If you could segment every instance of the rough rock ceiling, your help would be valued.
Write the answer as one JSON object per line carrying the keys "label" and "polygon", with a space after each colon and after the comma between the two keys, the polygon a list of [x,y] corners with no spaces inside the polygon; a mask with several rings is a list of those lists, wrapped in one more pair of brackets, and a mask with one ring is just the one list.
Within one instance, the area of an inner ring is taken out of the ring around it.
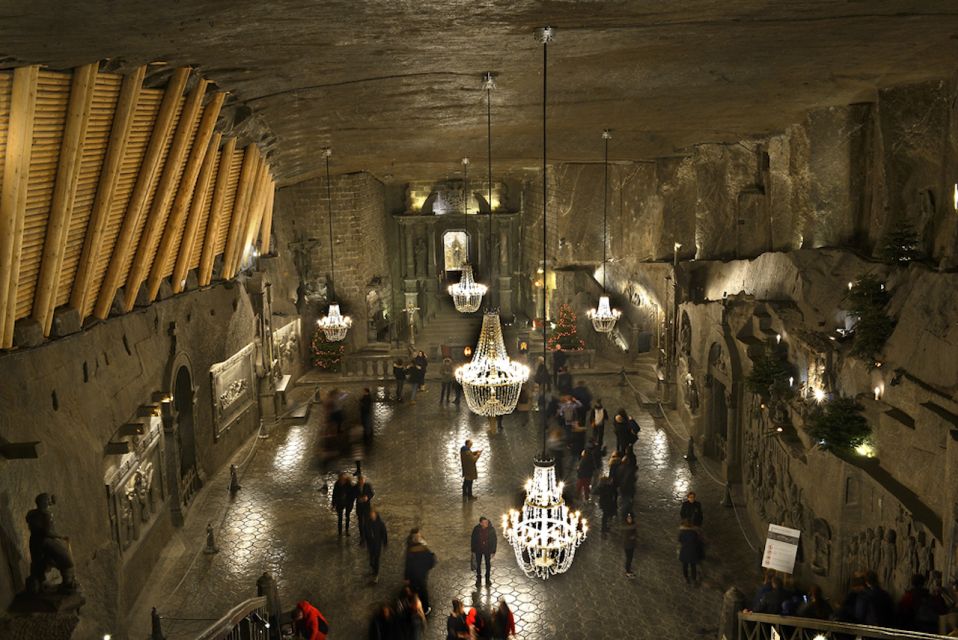
{"label": "rough rock ceiling", "polygon": [[642,159],[679,153],[695,143],[733,140],[780,130],[813,107],[871,100],[877,88],[952,75],[958,55],[958,5],[952,0],[801,0],[602,1],[458,0],[193,0],[177,2],[39,0],[17,8],[8,0],[0,18],[0,54],[6,67],[28,62],[63,68],[108,58],[118,70],[156,59],[194,67],[233,95],[234,116],[247,134],[268,146],[282,184],[296,182],[322,173],[321,146],[333,145],[336,172],[367,170],[388,181],[436,177],[457,172],[461,156],[469,155],[482,167],[485,154],[485,110],[479,77],[486,69],[500,74],[494,98],[494,154],[499,172],[541,163],[541,48],[531,36],[535,28],[549,23],[557,28],[557,39],[550,47],[550,159],[591,161],[601,158],[601,129],[615,129],[612,159]]}

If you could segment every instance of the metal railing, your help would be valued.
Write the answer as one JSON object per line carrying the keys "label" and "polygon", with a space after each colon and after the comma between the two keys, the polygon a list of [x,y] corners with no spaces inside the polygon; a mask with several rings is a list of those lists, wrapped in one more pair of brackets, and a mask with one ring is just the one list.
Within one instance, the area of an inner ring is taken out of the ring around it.
{"label": "metal railing", "polygon": [[738,616],[739,622],[739,640],[863,640],[867,639],[886,640],[940,640],[941,635],[880,627],[823,620],[746,612],[740,612]]}
{"label": "metal railing", "polygon": [[237,605],[226,614],[197,637],[197,640],[269,640],[270,636],[269,614],[267,598],[263,596],[249,599]]}

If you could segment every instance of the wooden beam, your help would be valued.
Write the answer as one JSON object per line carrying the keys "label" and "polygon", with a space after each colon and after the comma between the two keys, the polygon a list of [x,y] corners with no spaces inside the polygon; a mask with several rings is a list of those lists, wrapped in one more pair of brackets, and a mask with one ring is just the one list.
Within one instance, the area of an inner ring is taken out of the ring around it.
{"label": "wooden beam", "polygon": [[13,75],[3,181],[0,190],[0,348],[12,348],[20,264],[25,217],[35,111],[39,70],[37,66],[15,68]]}
{"label": "wooden beam", "polygon": [[255,171],[258,165],[259,153],[255,144],[250,144],[246,148],[242,167],[230,220],[223,261],[224,268],[223,279],[229,279],[233,275],[232,266],[238,246],[241,241],[242,227],[245,211],[247,207],[252,184],[255,180]]}
{"label": "wooden beam", "polygon": [[124,311],[130,311],[133,307],[137,297],[139,287],[145,278],[150,267],[150,260],[159,251],[153,249],[160,240],[160,235],[168,219],[169,207],[177,189],[177,179],[180,174],[190,146],[193,130],[202,108],[202,104],[209,82],[200,78],[187,98],[182,110],[176,129],[146,221],[139,239],[137,250],[127,276],[123,305]]}
{"label": "wooden beam", "polygon": [[180,293],[184,288],[184,283],[186,275],[190,268],[192,256],[197,243],[205,230],[200,228],[200,218],[207,199],[207,195],[212,187],[217,152],[223,135],[215,133],[209,143],[208,148],[196,185],[186,224],[184,228],[177,258],[174,267],[172,277],[172,286],[174,293]]}
{"label": "wooden beam", "polygon": [[108,442],[104,449],[105,455],[124,455],[132,451],[132,446],[130,442],[125,440],[120,441],[112,441]]}
{"label": "wooden beam", "polygon": [[23,459],[36,459],[45,453],[45,446],[43,442],[36,441],[30,442],[4,442],[0,443],[0,457],[8,460]]}
{"label": "wooden beam", "polygon": [[190,72],[190,68],[179,68],[174,72],[169,81],[157,114],[150,139],[128,204],[127,210],[117,235],[108,267],[101,284],[93,314],[98,318],[104,319],[108,316],[117,290],[128,255],[135,242],[134,236],[155,179],[163,153],[167,146],[173,127],[173,121]]}
{"label": "wooden beam", "polygon": [[151,268],[148,280],[149,300],[153,301],[158,293],[161,281],[167,276],[166,269],[175,242],[179,237],[181,250],[183,245],[183,227],[187,212],[191,202],[197,194],[196,183],[210,148],[209,143],[226,94],[218,91],[203,111],[202,117],[191,147],[186,165],[169,215],[165,222],[162,238]]}
{"label": "wooden beam", "polygon": [[267,198],[267,188],[271,180],[267,165],[263,161],[250,201],[249,212],[247,216],[241,249],[238,253],[236,262],[233,269],[234,274],[239,271],[245,254],[246,248],[251,246],[260,228],[263,212]]}
{"label": "wooden beam", "polygon": [[275,192],[275,180],[271,179],[268,186],[267,199],[262,219],[262,223],[259,232],[260,244],[260,253],[267,256],[270,252],[271,229]]}
{"label": "wooden beam", "polygon": [[226,213],[224,209],[224,203],[229,180],[229,176],[236,145],[236,138],[229,138],[221,151],[218,171],[214,187],[213,196],[200,258],[199,273],[199,286],[208,286],[211,280],[215,249],[218,238],[221,221]]}
{"label": "wooden beam", "polygon": [[104,232],[111,207],[123,158],[125,154],[146,70],[145,64],[124,77],[116,105],[107,149],[101,169],[94,202],[87,228],[70,299],[70,306],[79,311],[81,324],[84,320],[88,302],[93,295],[93,275],[103,250]]}
{"label": "wooden beam", "polygon": [[94,63],[74,69],[73,75],[52,200],[47,224],[41,263],[34,296],[32,316],[42,327],[44,336],[48,336],[51,330],[56,297],[82,161],[84,142],[92,105],[99,64]]}

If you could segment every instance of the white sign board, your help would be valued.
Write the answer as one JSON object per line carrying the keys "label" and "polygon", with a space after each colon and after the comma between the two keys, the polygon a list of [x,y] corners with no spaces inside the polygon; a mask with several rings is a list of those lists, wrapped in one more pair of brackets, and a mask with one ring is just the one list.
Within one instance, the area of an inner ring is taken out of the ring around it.
{"label": "white sign board", "polygon": [[767,538],[763,556],[762,567],[789,574],[793,574],[800,535],[800,531],[795,529],[769,523]]}

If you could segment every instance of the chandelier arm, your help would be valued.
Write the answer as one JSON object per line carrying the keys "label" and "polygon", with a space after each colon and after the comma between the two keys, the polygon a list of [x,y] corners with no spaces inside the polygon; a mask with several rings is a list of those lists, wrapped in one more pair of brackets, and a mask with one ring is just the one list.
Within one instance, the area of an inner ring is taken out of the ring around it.
{"label": "chandelier arm", "polygon": [[326,149],[325,155],[326,173],[326,179],[327,201],[329,224],[330,260],[330,280],[334,290],[330,293],[335,293],[335,271],[334,260],[333,237],[332,209],[331,190],[329,159],[330,157],[330,149]]}

